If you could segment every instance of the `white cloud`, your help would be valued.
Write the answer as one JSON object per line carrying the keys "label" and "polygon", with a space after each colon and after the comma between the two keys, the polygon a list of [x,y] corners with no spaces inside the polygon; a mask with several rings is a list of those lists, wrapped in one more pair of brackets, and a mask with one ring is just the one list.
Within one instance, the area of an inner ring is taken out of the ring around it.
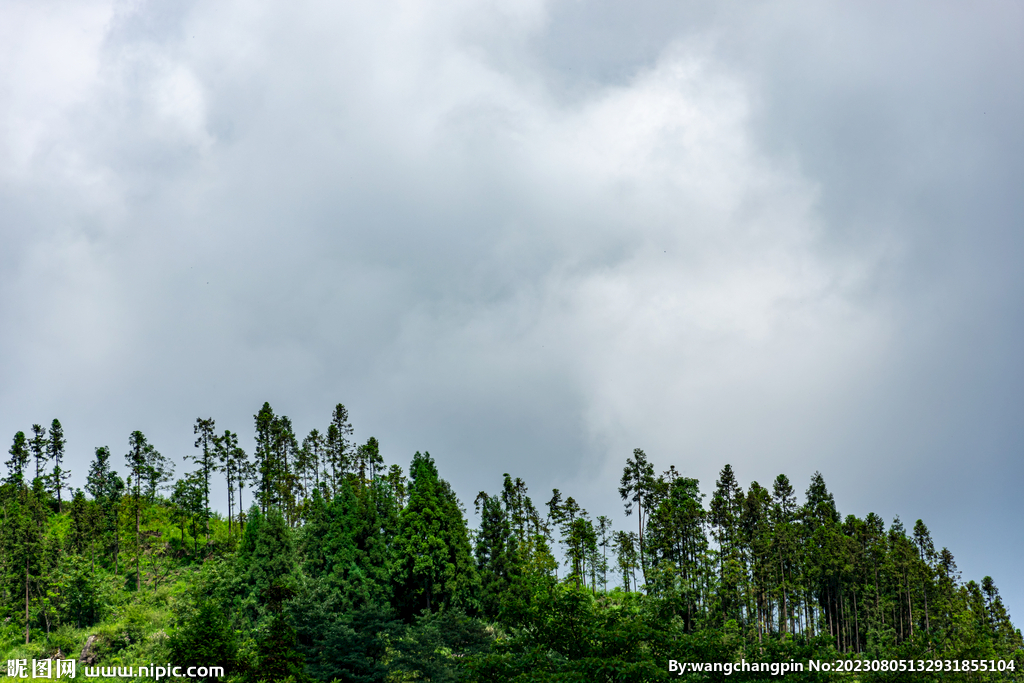
{"label": "white cloud", "polygon": [[[1003,265],[1016,250],[985,247],[961,226],[976,213],[1000,226],[1015,209],[994,189],[1019,176],[1019,101],[1003,80],[985,125],[942,106],[981,85],[971,69],[934,69],[908,105],[907,72],[949,58],[942,45],[972,29],[964,48],[978,64],[1020,63],[999,58],[1002,37],[979,49],[981,33],[956,21],[891,27],[871,58],[858,54],[847,86],[841,77],[849,48],[881,28],[872,20],[838,22],[836,46],[814,30],[819,20],[765,10],[753,18],[699,11],[677,30],[665,29],[660,13],[632,7],[638,27],[616,25],[589,32],[584,22],[602,20],[599,2],[567,24],[565,2],[7,4],[0,10],[0,413],[8,433],[57,413],[66,425],[79,477],[93,445],[118,443],[134,428],[175,457],[191,447],[189,425],[197,413],[246,435],[252,414],[265,399],[305,429],[323,424],[333,403],[351,407],[359,436],[378,435],[387,456],[404,463],[414,449],[430,448],[462,492],[494,486],[505,469],[522,475],[536,489],[559,485],[602,513],[618,509],[611,486],[620,462],[636,445],[700,477],[706,488],[730,460],[744,481],[786,471],[798,482],[826,462],[855,506],[897,497],[899,477],[879,483],[877,471],[905,470],[934,462],[924,447],[900,451],[922,434],[941,449],[964,441],[965,405],[956,401],[962,382],[984,384],[954,341],[979,320],[1010,339],[985,302],[967,311],[980,278],[968,267],[947,278],[943,263],[959,263],[959,251],[932,234],[975,246],[1018,292]],[[970,147],[993,171],[968,185],[935,156]],[[555,53],[564,44],[615,76],[569,74],[573,59]],[[916,126],[922,112],[944,111],[946,138]],[[921,50],[893,77],[886,61]]]}

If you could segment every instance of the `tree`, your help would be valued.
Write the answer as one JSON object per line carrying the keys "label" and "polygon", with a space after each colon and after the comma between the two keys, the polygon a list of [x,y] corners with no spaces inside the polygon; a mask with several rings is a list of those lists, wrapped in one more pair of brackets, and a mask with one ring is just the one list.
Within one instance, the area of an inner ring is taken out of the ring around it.
{"label": "tree", "polygon": [[633,515],[634,507],[637,513],[638,528],[636,543],[640,561],[639,566],[646,581],[646,566],[644,550],[645,527],[648,510],[648,501],[654,481],[654,472],[653,465],[647,461],[647,457],[642,449],[636,448],[633,452],[633,457],[627,460],[620,483],[619,492],[620,496],[625,503],[625,512],[627,516]]}
{"label": "tree", "polygon": [[298,443],[289,417],[281,415],[274,420],[271,426],[273,459],[273,484],[276,498],[280,505],[290,526],[294,525],[297,521],[295,509],[296,503],[296,490],[298,486],[298,479],[293,471],[299,448]]}
{"label": "tree", "polygon": [[330,483],[332,496],[337,493],[341,480],[348,472],[351,466],[351,443],[350,439],[354,431],[349,420],[348,409],[340,403],[335,406],[332,415],[332,419],[326,434],[326,464],[330,466]]}
{"label": "tree", "polygon": [[143,478],[145,485],[145,498],[149,504],[154,503],[158,494],[166,488],[168,483],[173,481],[174,465],[151,444],[146,444],[144,451],[145,463]]}
{"label": "tree", "polygon": [[502,506],[500,497],[480,492],[475,501],[476,510],[481,520],[480,530],[476,535],[476,545],[475,552],[477,569],[481,582],[481,592],[480,601],[483,614],[492,618],[497,617],[503,596],[518,573],[518,560],[515,535],[513,535],[507,512]]}
{"label": "tree", "polygon": [[702,599],[703,562],[707,548],[707,540],[704,530],[705,516],[698,480],[680,476],[673,466],[656,481],[652,492],[650,513],[647,529],[648,564],[660,569],[660,589],[666,596],[682,603],[678,605],[684,620],[684,632],[692,632]]}
{"label": "tree", "polygon": [[808,545],[805,552],[806,580],[812,596],[817,598],[817,607],[831,636],[837,639],[836,647],[840,650],[839,635],[839,611],[841,607],[841,578],[838,567],[842,553],[840,549],[842,532],[838,529],[840,518],[832,494],[828,491],[821,472],[815,472],[808,487],[802,513],[804,541]]}
{"label": "tree", "polygon": [[404,508],[407,490],[407,480],[400,466],[396,464],[392,464],[388,470],[387,481],[393,497],[399,509]]}
{"label": "tree", "polygon": [[325,447],[324,438],[317,429],[312,429],[303,441],[301,451],[303,455],[302,472],[304,476],[304,489],[308,497],[310,490],[321,485],[323,473],[321,469],[324,457]]}
{"label": "tree", "polygon": [[613,523],[611,519],[603,514],[597,517],[598,526],[597,530],[600,540],[598,545],[602,550],[602,557],[600,567],[602,585],[602,589],[607,593],[607,571],[608,567],[607,552],[608,548],[612,541],[612,535],[611,537]]}
{"label": "tree", "polygon": [[253,506],[249,513],[249,521],[244,530],[235,560],[236,571],[246,597],[258,607],[257,611],[250,611],[247,616],[254,622],[269,609],[273,611],[281,607],[282,595],[280,591],[284,588],[294,589],[299,581],[299,573],[292,534],[280,510],[274,507],[265,515],[259,512],[257,507]]}
{"label": "tree", "polygon": [[8,451],[12,458],[5,463],[8,468],[9,473],[7,481],[14,486],[20,491],[25,488],[24,473],[28,465],[29,455],[25,433],[20,431],[15,434],[12,445]]}
{"label": "tree", "polygon": [[277,500],[274,494],[275,467],[273,445],[273,431],[276,417],[269,403],[265,402],[259,411],[254,417],[256,432],[256,448],[254,452],[254,463],[256,475],[255,483],[257,483],[256,498],[261,510],[265,514],[271,506],[275,505]]}
{"label": "tree", "polygon": [[718,596],[720,603],[722,618],[740,621],[742,606],[742,583],[745,576],[744,559],[739,536],[739,522],[744,500],[743,490],[738,484],[731,466],[727,463],[723,468],[716,483],[716,488],[709,505],[709,518],[714,528],[713,537],[718,542],[719,587]]}
{"label": "tree", "polygon": [[244,504],[243,492],[246,485],[254,483],[258,481],[258,470],[255,462],[248,459],[246,452],[239,447],[235,452],[235,459],[237,467],[237,480],[239,500],[238,509],[238,522],[240,531],[244,530],[245,523]]}
{"label": "tree", "polygon": [[141,574],[140,570],[141,552],[141,504],[142,492],[141,485],[147,471],[148,442],[144,434],[137,430],[132,432],[129,438],[130,452],[125,456],[129,467],[129,482],[132,488],[132,500],[135,516],[135,547],[136,591],[141,591]]}
{"label": "tree", "polygon": [[933,567],[936,559],[935,547],[928,528],[922,520],[918,519],[915,524],[913,532],[913,542],[918,554],[918,577],[921,582],[925,613],[925,628],[928,633],[928,638],[931,638],[930,611],[928,598],[929,588],[932,584],[934,571]]}
{"label": "tree", "polygon": [[458,501],[447,482],[439,478],[435,463],[429,454],[416,452],[410,467],[409,504],[402,510],[398,534],[394,546],[396,590],[405,617],[410,618],[421,610],[434,611],[443,606],[458,607],[473,607],[472,591],[478,580],[471,555],[467,528]]}
{"label": "tree", "polygon": [[[205,600],[190,613],[179,616],[177,627],[173,630],[168,639],[168,646],[172,660],[184,670],[191,667],[207,669],[212,666],[222,666],[229,671],[234,664],[237,648],[234,633],[231,629],[222,606],[210,600]],[[218,680],[212,677],[197,677],[191,680],[210,681]]]}
{"label": "tree", "polygon": [[617,556],[617,563],[622,581],[623,589],[628,592],[632,583],[636,589],[636,580],[635,571],[638,567],[637,537],[635,532],[628,532],[622,530],[615,532],[613,548]]}
{"label": "tree", "polygon": [[[257,667],[254,680],[276,683],[280,681],[304,681],[304,660],[296,648],[296,632],[284,612],[283,603],[295,595],[295,590],[288,584],[275,580],[264,594],[272,616],[267,627],[259,636],[257,650]],[[276,514],[276,509],[270,514]]]}
{"label": "tree", "polygon": [[550,518],[560,528],[561,542],[566,549],[567,563],[571,570],[567,579],[573,580],[577,587],[586,586],[586,566],[588,551],[596,549],[596,535],[588,515],[570,495],[563,504],[559,502],[560,492],[555,488],[549,507],[551,511]]}
{"label": "tree", "polygon": [[202,482],[203,504],[203,510],[202,514],[205,527],[207,546],[210,539],[210,512],[209,499],[211,474],[218,469],[215,448],[217,437],[215,433],[215,423],[213,418],[197,418],[194,427],[194,433],[197,437],[194,446],[200,450],[198,455],[185,456],[199,466],[198,472]]}
{"label": "tree", "polygon": [[190,525],[192,530],[193,544],[193,553],[198,553],[198,537],[197,520],[204,519],[205,502],[201,472],[197,471],[188,474],[175,482],[169,501],[172,507],[173,515],[178,523],[181,533],[182,550],[187,551],[187,547],[185,537],[186,527]]}
{"label": "tree", "polygon": [[795,589],[795,569],[794,557],[796,553],[796,530],[794,524],[797,507],[794,490],[785,474],[779,474],[773,483],[773,490],[772,520],[774,531],[772,538],[772,547],[773,563],[777,565],[778,572],[776,582],[777,598],[780,602],[779,613],[779,630],[784,633],[794,630],[794,625],[796,614],[792,607],[790,598]]}
{"label": "tree", "polygon": [[[238,445],[238,436],[229,430],[225,430],[224,434],[214,438],[214,451],[220,470],[224,472],[227,488],[228,512],[228,526],[229,536],[233,534],[232,525],[235,496],[235,487],[236,482],[240,484],[244,475],[245,453]],[[241,486],[238,493],[241,495]]]}
{"label": "tree", "polygon": [[35,480],[46,476],[44,470],[48,457],[49,442],[46,429],[38,424],[33,424],[32,427],[33,436],[30,442],[30,447],[35,463]]}
{"label": "tree", "polygon": [[95,457],[90,467],[85,488],[99,507],[99,515],[98,530],[103,539],[113,539],[114,564],[117,565],[118,537],[118,506],[125,487],[124,481],[112,470],[109,461],[111,452],[107,446],[95,448]]}
{"label": "tree", "polygon": [[70,471],[63,470],[62,465],[65,452],[66,441],[61,424],[58,419],[54,419],[51,424],[49,438],[47,443],[48,449],[48,459],[54,463],[54,467],[50,476],[50,480],[55,492],[58,503],[58,510],[62,512],[62,491],[70,477]]}
{"label": "tree", "polygon": [[745,607],[748,619],[753,615],[759,642],[763,641],[764,634],[771,629],[771,620],[769,602],[771,567],[769,548],[771,533],[771,524],[769,515],[771,506],[771,494],[755,480],[750,485],[740,515],[738,528],[741,546],[747,570]]}
{"label": "tree", "polygon": [[112,470],[109,462],[110,452],[108,447],[104,446],[95,448],[95,456],[88,473],[85,489],[96,501],[101,501],[109,497],[111,493],[112,477],[117,476]]}
{"label": "tree", "polygon": [[359,480],[361,485],[368,481],[372,481],[376,476],[377,472],[377,468],[383,465],[383,459],[379,451],[379,444],[376,438],[370,437],[364,445],[359,446],[356,452],[356,461]]}

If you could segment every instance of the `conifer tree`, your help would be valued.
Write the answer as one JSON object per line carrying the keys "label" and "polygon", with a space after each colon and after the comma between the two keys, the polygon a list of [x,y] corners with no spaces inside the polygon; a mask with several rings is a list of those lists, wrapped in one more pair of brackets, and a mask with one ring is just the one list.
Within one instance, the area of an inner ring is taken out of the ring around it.
{"label": "conifer tree", "polygon": [[351,443],[350,439],[354,431],[349,420],[348,409],[340,403],[335,406],[326,435],[326,458],[330,471],[329,475],[332,495],[338,492],[342,478],[349,472],[351,466]]}
{"label": "conifer tree", "polygon": [[21,495],[11,496],[4,501],[3,515],[4,523],[0,527],[3,544],[0,548],[0,566],[3,570],[1,586],[8,584],[4,604],[9,605],[12,613],[7,619],[11,619],[15,613],[14,606],[23,600],[24,610],[24,633],[26,646],[30,643],[33,609],[35,605],[37,617],[41,599],[40,582],[45,573],[46,554],[44,548],[47,514],[42,498],[45,493],[39,485],[31,488],[22,486]]}
{"label": "conifer tree", "polygon": [[636,570],[638,566],[637,537],[635,532],[628,532],[621,530],[615,533],[613,547],[617,557],[617,562],[624,590],[628,592],[632,583],[634,589],[638,588],[636,584]]}
{"label": "conifer tree", "polygon": [[135,517],[135,536],[134,541],[136,580],[136,591],[141,591],[141,574],[140,570],[141,554],[141,514],[142,482],[147,470],[147,452],[148,442],[144,434],[136,429],[129,437],[130,452],[125,456],[129,469],[129,481],[131,488],[132,501]]}
{"label": "conifer tree", "polygon": [[276,504],[277,500],[274,494],[275,486],[274,477],[275,473],[273,443],[273,434],[276,417],[269,403],[265,402],[258,413],[254,417],[256,432],[256,448],[254,452],[254,460],[256,492],[256,498],[262,512],[266,514],[269,508]]}
{"label": "conifer tree", "polygon": [[296,521],[295,507],[296,503],[296,492],[298,481],[294,471],[294,465],[299,449],[290,418],[283,415],[274,420],[271,428],[272,438],[273,486],[275,495],[285,515],[286,520],[291,527]]}
{"label": "conifer tree", "polygon": [[318,430],[313,428],[303,440],[301,451],[304,455],[302,471],[307,480],[304,484],[306,495],[310,495],[312,489],[318,487],[322,482],[323,473],[321,469],[324,461],[325,446],[324,438]]}
{"label": "conifer tree", "polygon": [[194,427],[194,433],[197,437],[194,446],[200,450],[198,454],[185,456],[199,466],[198,474],[201,480],[203,503],[202,519],[205,527],[207,545],[210,539],[210,520],[211,512],[209,504],[210,484],[211,474],[219,469],[215,449],[216,443],[215,422],[213,418],[197,418]]}
{"label": "conifer tree", "polygon": [[923,520],[919,519],[915,523],[913,534],[913,543],[918,554],[917,573],[917,578],[920,583],[925,615],[925,628],[930,641],[931,635],[931,626],[929,602],[929,590],[933,582],[934,574],[933,568],[936,558],[934,544],[929,531]]}
{"label": "conifer tree", "polygon": [[434,461],[429,454],[416,452],[410,468],[409,502],[402,511],[398,536],[395,541],[396,587],[404,615],[408,618],[422,610],[433,611],[442,606],[472,607],[472,588],[478,581],[472,560],[466,524],[457,500],[447,483],[439,477]]}
{"label": "conifer tree", "polygon": [[175,481],[169,501],[175,518],[178,522],[181,533],[182,550],[187,550],[185,539],[186,526],[190,526],[192,530],[193,544],[192,554],[199,554],[198,541],[200,534],[196,522],[204,519],[205,503],[202,473],[197,470]]}
{"label": "conifer tree", "polygon": [[26,438],[24,432],[19,431],[15,434],[12,445],[8,452],[12,457],[5,463],[8,468],[9,473],[7,481],[14,486],[20,491],[24,488],[26,488],[24,474],[27,468],[29,459],[29,452]]}
{"label": "conifer tree", "polygon": [[610,518],[604,515],[600,515],[596,518],[598,523],[597,530],[599,540],[598,544],[601,549],[601,560],[600,569],[602,588],[607,593],[607,572],[608,568],[607,551],[611,543],[613,522]]}
{"label": "conifer tree", "polygon": [[93,498],[99,508],[98,531],[104,540],[111,539],[115,566],[117,563],[118,533],[118,506],[124,490],[124,481],[112,470],[109,461],[111,452],[107,446],[95,448],[95,457],[91,465],[87,478],[85,489]]}
{"label": "conifer tree", "polygon": [[[810,592],[809,597],[814,597],[824,623],[823,627],[836,641],[837,650],[842,648],[839,642],[840,577],[836,571],[842,554],[839,545],[839,533],[838,526],[840,519],[832,494],[828,491],[821,472],[815,472],[806,492],[802,515],[805,540],[809,545],[810,552],[806,554],[806,579]],[[807,618],[814,630],[814,606]]]}
{"label": "conifer tree", "polygon": [[55,492],[58,503],[58,510],[62,512],[62,491],[70,477],[70,472],[62,468],[65,451],[66,440],[64,436],[63,429],[59,420],[54,419],[51,424],[47,446],[48,451],[47,458],[55,464],[50,477],[50,482]]}
{"label": "conifer tree", "polygon": [[476,536],[476,545],[475,552],[477,568],[481,581],[481,594],[480,598],[482,613],[492,618],[497,616],[502,596],[508,589],[511,582],[517,573],[517,561],[516,542],[507,513],[502,506],[500,497],[491,496],[484,492],[480,492],[474,502],[477,513],[480,517],[480,529]]}
{"label": "conifer tree", "polygon": [[49,456],[48,452],[49,444],[47,432],[45,428],[38,424],[33,424],[32,429],[33,435],[30,441],[30,447],[35,463],[35,480],[47,476],[44,469]]}
{"label": "conifer tree", "polygon": [[89,545],[93,536],[93,531],[84,492],[80,489],[75,489],[69,507],[68,516],[70,520],[70,526],[67,541],[71,549],[77,554],[81,555]]}
{"label": "conifer tree", "polygon": [[740,489],[731,466],[727,463],[723,468],[716,483],[716,488],[710,503],[710,521],[715,529],[714,537],[719,544],[723,567],[725,558],[730,557],[735,549],[739,511],[736,504],[737,494]]}
{"label": "conifer tree", "polygon": [[797,506],[793,488],[785,474],[779,474],[773,483],[773,492],[772,518],[774,529],[772,540],[773,564],[777,566],[776,590],[779,603],[778,615],[780,633],[793,632],[796,613],[793,609],[791,597],[795,591],[795,570],[794,558],[796,551],[796,532],[794,525]]}
{"label": "conifer tree", "polygon": [[298,583],[298,566],[292,534],[280,510],[274,507],[264,516],[254,505],[250,510],[235,561],[237,574],[246,594],[254,604],[259,606],[259,612],[250,611],[248,616],[255,622],[260,615],[280,595],[274,593],[275,587],[295,587]]}
{"label": "conifer tree", "polygon": [[649,513],[648,506],[654,484],[654,469],[643,450],[636,447],[633,452],[633,457],[627,460],[620,483],[619,492],[621,498],[625,503],[625,512],[627,516],[633,515],[634,508],[637,514],[638,529],[635,543],[639,558],[639,567],[646,582],[646,568],[644,541],[645,537],[645,527]]}
{"label": "conifer tree", "polygon": [[399,464],[392,464],[388,470],[387,481],[394,499],[399,509],[404,508],[407,490],[407,481]]}
{"label": "conifer tree", "polygon": [[358,447],[356,454],[357,473],[361,483],[373,480],[376,476],[378,468],[383,465],[383,459],[379,451],[379,444],[376,438],[370,437],[366,443]]}
{"label": "conifer tree", "polygon": [[745,498],[739,521],[739,531],[740,541],[745,553],[744,558],[748,577],[745,583],[747,587],[747,598],[745,607],[748,615],[753,614],[759,643],[771,627],[769,600],[771,568],[770,559],[770,540],[771,536],[770,523],[771,494],[756,481],[751,483]]}
{"label": "conifer tree", "polygon": [[151,444],[147,444],[144,450],[145,458],[145,465],[143,479],[145,486],[144,495],[147,503],[151,504],[155,502],[158,494],[167,488],[168,483],[173,481],[174,465]]}
{"label": "conifer tree", "polygon": [[238,436],[229,430],[225,430],[224,434],[215,438],[214,445],[215,456],[219,464],[219,469],[224,472],[227,486],[228,514],[228,523],[229,535],[233,534],[232,525],[235,497],[235,483],[239,484],[239,495],[241,495],[241,480],[244,476],[244,468],[246,460],[244,451],[238,445]]}

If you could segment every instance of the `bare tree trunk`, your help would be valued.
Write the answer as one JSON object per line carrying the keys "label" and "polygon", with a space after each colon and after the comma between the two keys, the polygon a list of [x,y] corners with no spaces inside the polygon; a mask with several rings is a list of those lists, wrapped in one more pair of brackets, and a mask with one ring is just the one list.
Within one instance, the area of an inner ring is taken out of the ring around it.
{"label": "bare tree trunk", "polygon": [[874,574],[876,593],[876,610],[879,614],[882,621],[882,625],[884,629],[884,612],[880,608],[880,596],[878,580],[878,576],[877,565],[874,568]]}
{"label": "bare tree trunk", "polygon": [[30,624],[29,601],[29,560],[26,553],[25,568],[25,617],[26,621],[25,634],[25,644],[28,645],[30,636]]}
{"label": "bare tree trunk", "polygon": [[785,580],[785,570],[780,552],[780,569],[782,581],[782,601],[780,619],[781,631],[786,634],[786,621],[788,617],[787,608],[787,590]]}
{"label": "bare tree trunk", "polygon": [[857,602],[856,590],[854,588],[853,594],[855,618],[854,622],[855,630],[855,647],[854,651],[859,653],[859,647],[860,643],[859,634],[859,613],[858,609]]}
{"label": "bare tree trunk", "polygon": [[926,620],[925,625],[928,636],[929,652],[931,649],[931,636],[929,615],[929,611],[927,597],[927,582],[924,587],[924,596],[925,606]]}
{"label": "bare tree trunk", "polygon": [[909,577],[907,577],[907,586],[908,612],[910,628],[910,636],[912,639],[914,634],[913,631],[914,626],[913,619],[912,598],[911,596],[909,582]]}
{"label": "bare tree trunk", "polygon": [[141,548],[140,531],[140,502],[136,494],[136,588],[137,592],[141,592],[140,563]]}

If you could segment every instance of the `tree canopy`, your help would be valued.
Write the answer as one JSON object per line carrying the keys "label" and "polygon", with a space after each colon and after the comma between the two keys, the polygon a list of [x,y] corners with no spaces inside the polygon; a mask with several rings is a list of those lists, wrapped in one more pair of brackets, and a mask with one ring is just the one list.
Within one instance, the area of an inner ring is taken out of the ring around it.
{"label": "tree canopy", "polygon": [[[540,513],[524,480],[506,473],[473,499],[477,528],[429,452],[415,452],[407,468],[385,461],[386,443],[372,436],[357,446],[346,406],[337,403],[324,430],[314,429],[299,443],[290,419],[264,403],[254,416],[256,446],[251,461],[229,429],[218,435],[213,418],[196,419],[193,470],[175,478],[170,463],[139,430],[130,433],[122,478],[107,446],[95,447],[83,490],[68,490],[64,433],[58,421],[14,434],[0,490],[0,640],[10,659],[75,656],[82,667],[148,664],[152,661],[224,666],[231,681],[612,681],[711,680],[702,672],[670,672],[670,662],[754,664],[729,680],[771,681],[771,663],[850,660],[869,667],[856,676],[830,671],[793,671],[790,680],[894,681],[893,672],[869,669],[872,661],[985,661],[987,670],[899,673],[899,680],[990,681],[1024,680],[1024,644],[991,577],[963,578],[951,550],[939,544],[923,520],[886,522],[875,513],[843,516],[820,471],[810,475],[802,500],[788,476],[780,473],[769,486],[743,481],[728,463],[708,491],[673,467],[659,474],[642,448],[625,457],[618,495],[628,525],[617,529],[608,509],[596,515],[556,488]],[[226,517],[209,505],[218,473],[228,494]],[[245,486],[254,487],[245,509]]]}

